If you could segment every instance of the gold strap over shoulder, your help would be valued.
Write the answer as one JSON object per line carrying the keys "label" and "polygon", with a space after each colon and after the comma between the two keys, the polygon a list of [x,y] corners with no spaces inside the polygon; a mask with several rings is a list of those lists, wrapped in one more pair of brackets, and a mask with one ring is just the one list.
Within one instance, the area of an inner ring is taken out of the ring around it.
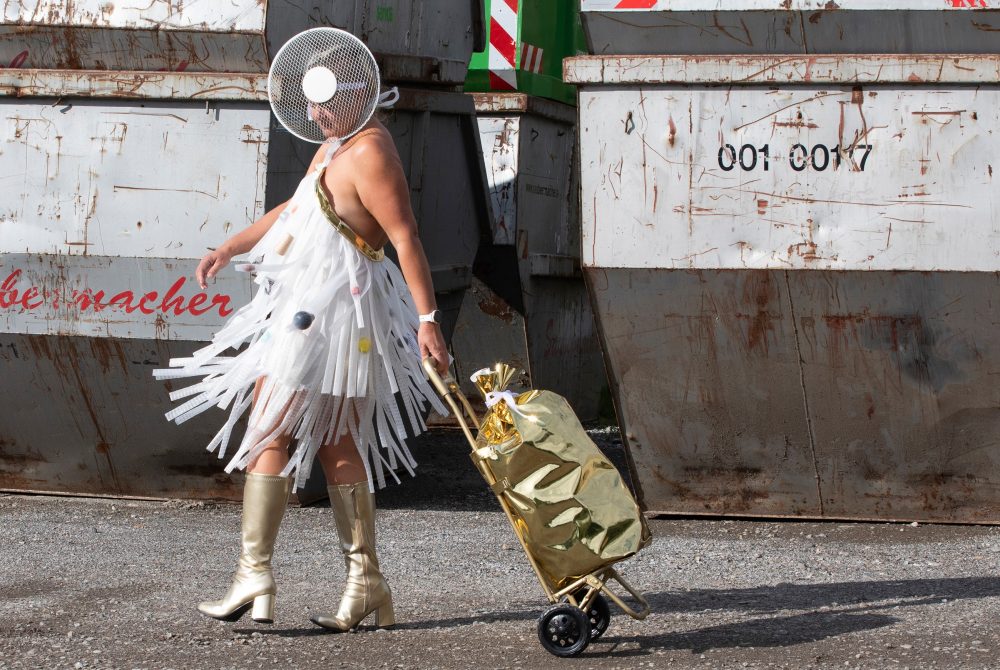
{"label": "gold strap over shoulder", "polygon": [[384,250],[380,249],[376,250],[339,218],[335,212],[333,207],[322,186],[322,181],[325,169],[317,177],[315,188],[321,210],[334,228],[347,239],[360,251],[367,256],[370,260],[378,262],[384,259]]}

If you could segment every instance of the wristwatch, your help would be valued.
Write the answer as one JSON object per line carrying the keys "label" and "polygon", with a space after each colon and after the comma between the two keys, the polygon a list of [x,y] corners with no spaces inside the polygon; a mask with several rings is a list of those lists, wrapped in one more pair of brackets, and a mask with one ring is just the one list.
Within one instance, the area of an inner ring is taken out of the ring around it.
{"label": "wristwatch", "polygon": [[438,309],[433,309],[430,313],[424,314],[419,315],[419,321],[423,323],[432,323],[441,324],[441,311]]}

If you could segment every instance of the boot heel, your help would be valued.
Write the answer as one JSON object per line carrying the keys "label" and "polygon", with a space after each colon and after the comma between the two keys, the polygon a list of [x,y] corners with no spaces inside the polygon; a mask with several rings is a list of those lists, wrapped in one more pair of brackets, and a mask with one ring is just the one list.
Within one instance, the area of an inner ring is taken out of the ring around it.
{"label": "boot heel", "polygon": [[255,622],[265,623],[273,623],[273,616],[275,595],[271,594],[256,596],[253,601],[252,618]]}
{"label": "boot heel", "polygon": [[387,603],[376,610],[376,625],[381,628],[391,627],[395,625],[395,620],[393,607],[391,603]]}

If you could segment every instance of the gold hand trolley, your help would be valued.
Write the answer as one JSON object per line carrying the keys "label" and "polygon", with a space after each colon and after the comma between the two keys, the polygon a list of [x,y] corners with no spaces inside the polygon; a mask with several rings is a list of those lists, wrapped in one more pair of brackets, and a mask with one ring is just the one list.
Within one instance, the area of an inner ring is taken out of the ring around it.
{"label": "gold hand trolley", "polygon": [[[545,649],[556,656],[565,657],[576,656],[605,632],[610,622],[609,599],[633,619],[642,620],[650,613],[650,606],[644,597],[625,581],[623,577],[611,566],[606,566],[576,579],[570,584],[559,589],[544,575],[521,533],[509,502],[498,494],[497,498],[541,585],[550,605],[538,619],[537,629],[540,642]],[[451,409],[472,450],[472,460],[491,489],[497,494],[497,481],[490,469],[488,460],[474,457],[478,447],[470,423],[478,430],[481,424],[471,404],[450,373],[443,378],[435,369],[433,359],[427,357],[423,362],[424,369],[432,384]],[[634,609],[608,587],[611,580],[618,583],[634,600],[638,607]]]}

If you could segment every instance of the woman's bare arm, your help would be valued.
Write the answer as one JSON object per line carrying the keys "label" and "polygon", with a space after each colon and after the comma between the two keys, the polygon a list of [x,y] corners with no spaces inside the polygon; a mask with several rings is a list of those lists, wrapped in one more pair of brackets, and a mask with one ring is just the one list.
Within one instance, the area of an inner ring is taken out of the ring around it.
{"label": "woman's bare arm", "polygon": [[[409,201],[409,189],[396,153],[374,143],[356,149],[356,188],[361,202],[384,230],[397,253],[401,269],[414,300],[418,313],[425,314],[437,309],[429,265],[418,235],[416,221]],[[439,324],[421,323],[418,338],[422,356],[433,356],[441,373],[446,372],[448,365],[448,354]]]}

